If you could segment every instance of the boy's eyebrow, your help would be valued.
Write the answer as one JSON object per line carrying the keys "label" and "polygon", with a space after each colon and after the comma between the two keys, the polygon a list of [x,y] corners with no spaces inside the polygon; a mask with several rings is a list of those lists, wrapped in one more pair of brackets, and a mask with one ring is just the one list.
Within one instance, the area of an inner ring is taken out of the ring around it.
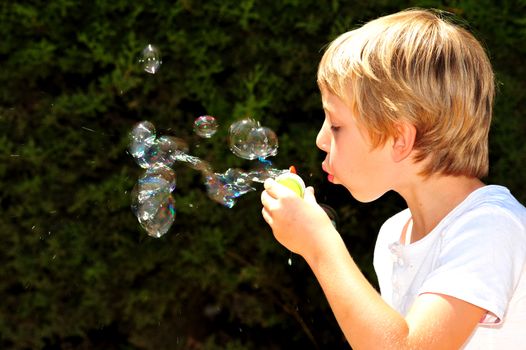
{"label": "boy's eyebrow", "polygon": [[324,102],[322,102],[322,106],[324,110],[331,111],[330,105]]}
{"label": "boy's eyebrow", "polygon": [[327,104],[323,104],[323,109],[327,116],[332,119],[333,118],[335,117],[335,113],[331,106]]}

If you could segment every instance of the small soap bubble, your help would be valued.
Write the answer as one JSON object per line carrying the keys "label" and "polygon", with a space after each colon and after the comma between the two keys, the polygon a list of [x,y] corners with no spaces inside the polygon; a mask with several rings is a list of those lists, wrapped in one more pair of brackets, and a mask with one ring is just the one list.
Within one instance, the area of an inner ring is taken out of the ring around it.
{"label": "small soap bubble", "polygon": [[143,50],[140,57],[139,62],[143,70],[151,74],[155,74],[159,68],[162,63],[161,59],[160,52],[154,45],[148,44]]}
{"label": "small soap bubble", "polygon": [[210,138],[217,132],[218,128],[218,124],[216,118],[212,116],[206,115],[205,116],[201,116],[197,118],[194,122],[194,126],[193,128],[195,133],[199,136],[205,138]]}
{"label": "small soap bubble", "polygon": [[156,136],[156,131],[154,126],[151,122],[147,121],[143,121],[136,124],[135,125],[130,133],[129,137],[130,141],[129,146],[129,151],[132,156],[137,160],[143,157],[146,152],[153,144],[155,140]]}

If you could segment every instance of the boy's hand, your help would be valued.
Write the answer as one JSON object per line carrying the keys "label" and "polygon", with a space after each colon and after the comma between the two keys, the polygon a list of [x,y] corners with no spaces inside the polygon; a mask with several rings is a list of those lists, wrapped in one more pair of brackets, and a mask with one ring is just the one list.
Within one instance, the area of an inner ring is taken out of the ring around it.
{"label": "boy's hand", "polygon": [[329,233],[337,233],[325,211],[317,204],[314,194],[314,190],[311,186],[306,189],[303,199],[290,189],[282,185],[271,179],[267,179],[264,184],[265,189],[261,195],[261,201],[263,205],[262,213],[265,220],[270,226],[276,239],[288,249],[295,253],[302,255],[304,258],[316,256],[318,250],[323,246],[322,241],[330,237]]}

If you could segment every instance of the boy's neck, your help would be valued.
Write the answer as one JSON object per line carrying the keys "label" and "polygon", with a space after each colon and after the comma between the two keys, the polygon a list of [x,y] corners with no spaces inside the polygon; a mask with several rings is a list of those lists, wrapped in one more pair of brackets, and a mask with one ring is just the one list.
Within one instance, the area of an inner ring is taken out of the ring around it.
{"label": "boy's neck", "polygon": [[459,176],[434,175],[426,179],[422,178],[413,186],[400,190],[399,192],[405,200],[411,212],[413,224],[410,243],[416,242],[424,237],[434,229],[443,218],[463,201],[470,194],[477,189],[485,186],[479,179],[471,177]]}

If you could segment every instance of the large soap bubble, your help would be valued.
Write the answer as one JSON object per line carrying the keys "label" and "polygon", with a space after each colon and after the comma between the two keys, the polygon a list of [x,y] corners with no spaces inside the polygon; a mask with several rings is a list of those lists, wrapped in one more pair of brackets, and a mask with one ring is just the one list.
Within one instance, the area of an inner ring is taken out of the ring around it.
{"label": "large soap bubble", "polygon": [[255,156],[259,158],[266,158],[270,156],[274,156],[277,154],[278,144],[278,139],[275,133],[270,129],[266,127],[259,127],[251,130],[249,134],[247,139],[247,143],[252,146],[252,151]]}
{"label": "large soap bubble", "polygon": [[252,160],[258,157],[253,153],[253,148],[247,141],[251,131],[254,129],[259,127],[259,122],[256,121],[250,118],[246,118],[233,123],[229,129],[229,138],[230,148],[233,153],[237,156],[242,158]]}
{"label": "large soap bubble", "polygon": [[229,132],[229,142],[231,151],[237,156],[245,159],[252,160],[258,158],[266,158],[277,154],[278,144],[278,140],[276,134],[270,129],[266,127],[262,127],[258,122],[251,118],[246,118],[233,123],[230,127]]}
{"label": "large soap bubble", "polygon": [[157,196],[152,200],[146,203],[144,203],[142,208],[146,207],[143,212],[148,214],[145,216],[138,216],[138,219],[141,225],[151,237],[159,238],[167,232],[175,221],[175,200],[171,194],[165,197],[161,196]]}
{"label": "large soap bubble", "polygon": [[151,236],[158,238],[167,232],[175,219],[175,202],[171,194],[176,185],[176,176],[174,170],[164,165],[159,166],[147,169],[143,176],[139,178],[132,192],[132,210],[137,217],[141,225],[147,232]]}

